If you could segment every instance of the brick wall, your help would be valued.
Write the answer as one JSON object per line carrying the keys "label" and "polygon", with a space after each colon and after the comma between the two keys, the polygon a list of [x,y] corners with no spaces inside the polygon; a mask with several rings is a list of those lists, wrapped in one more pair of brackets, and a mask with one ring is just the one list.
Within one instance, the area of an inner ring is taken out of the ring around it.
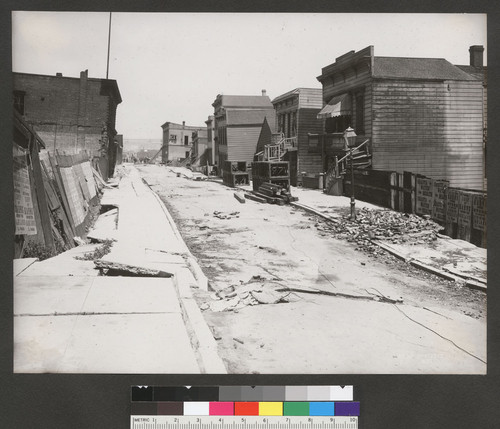
{"label": "brick wall", "polygon": [[117,104],[121,101],[113,98],[107,81],[103,79],[89,79],[86,71],[81,73],[80,78],[14,73],[14,90],[24,91],[24,116],[27,122],[31,124],[46,143],[47,149],[71,154],[86,150],[98,157],[103,128],[107,127],[111,142],[115,134],[115,120]]}

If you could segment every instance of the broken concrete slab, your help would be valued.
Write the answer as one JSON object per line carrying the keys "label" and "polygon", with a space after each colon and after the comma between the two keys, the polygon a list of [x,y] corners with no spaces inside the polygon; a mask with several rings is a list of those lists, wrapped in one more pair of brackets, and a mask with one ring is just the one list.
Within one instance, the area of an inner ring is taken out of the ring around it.
{"label": "broken concrete slab", "polygon": [[94,277],[99,275],[99,270],[96,269],[92,260],[84,260],[74,259],[77,257],[82,258],[88,253],[94,252],[100,245],[98,244],[86,244],[71,249],[51,258],[41,261],[35,262],[19,274],[18,277],[31,276],[39,277],[40,276],[87,276]]}
{"label": "broken concrete slab", "polygon": [[15,317],[14,324],[15,333],[14,344],[14,373],[38,373],[42,372],[65,373],[200,373],[196,357],[189,341],[181,315],[177,313],[163,314],[116,314],[110,315]]}
{"label": "broken concrete slab", "polygon": [[68,277],[47,276],[39,278],[31,277],[19,277],[14,288],[14,315],[37,315],[95,313],[137,313],[180,312],[173,282],[169,279],[116,277]]}
{"label": "broken concrete slab", "polygon": [[118,213],[118,209],[116,208],[99,215],[99,216],[92,229],[87,233],[87,238],[98,242],[102,242],[108,240],[116,240],[117,231]]}
{"label": "broken concrete slab", "polygon": [[91,288],[82,307],[82,311],[87,314],[92,313],[127,313],[131,314],[140,313],[180,313],[180,307],[178,302],[174,285],[172,279],[148,278],[135,279],[126,277],[97,277],[94,280]]}
{"label": "broken concrete slab", "polygon": [[113,246],[110,252],[94,262],[97,268],[109,270],[127,275],[127,273],[131,275],[161,277],[171,277],[174,273],[178,265],[186,265],[185,259],[181,256],[164,252],[153,252],[149,249],[121,245],[119,242]]}

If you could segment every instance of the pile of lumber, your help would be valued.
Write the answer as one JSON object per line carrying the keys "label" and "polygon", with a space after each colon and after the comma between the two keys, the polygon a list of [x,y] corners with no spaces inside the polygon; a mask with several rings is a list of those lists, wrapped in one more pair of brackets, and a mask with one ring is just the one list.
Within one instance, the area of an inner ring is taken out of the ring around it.
{"label": "pile of lumber", "polygon": [[265,182],[260,185],[257,191],[253,190],[255,191],[245,193],[245,198],[263,203],[275,204],[279,205],[283,205],[287,204],[291,202],[298,201],[298,198],[291,195],[290,191],[283,187],[269,182]]}

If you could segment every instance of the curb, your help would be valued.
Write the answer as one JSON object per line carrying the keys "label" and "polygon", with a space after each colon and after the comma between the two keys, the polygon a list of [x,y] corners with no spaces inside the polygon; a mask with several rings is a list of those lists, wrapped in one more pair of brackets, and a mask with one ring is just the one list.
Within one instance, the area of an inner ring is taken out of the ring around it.
{"label": "curb", "polygon": [[179,242],[182,243],[185,252],[187,256],[187,262],[189,267],[193,274],[198,286],[201,290],[208,291],[208,278],[204,274],[201,268],[187,246],[182,237],[172,217],[164,203],[161,199],[151,187],[145,179],[143,179],[145,183],[160,205],[168,221],[170,226]]}
{"label": "curb", "polygon": [[197,354],[197,358],[201,373],[220,374],[227,374],[227,370],[221,358],[218,353],[218,347],[211,331],[203,317],[201,311],[193,297],[191,289],[192,286],[196,287],[196,282],[191,272],[188,268],[180,268],[173,277],[173,282],[176,289],[187,330],[188,330],[192,345]]}
{"label": "curb", "polygon": [[[465,285],[470,288],[480,290],[486,293],[487,287],[478,282],[468,279],[453,275],[423,263],[417,260],[403,256],[390,247],[378,242],[375,240],[370,240],[371,243],[386,251],[399,259],[409,263],[415,267],[431,273],[447,280],[455,281],[456,283],[465,282]],[[290,205],[304,210],[319,216],[329,221],[336,223],[338,223],[338,220],[324,214],[313,208],[293,201]]]}

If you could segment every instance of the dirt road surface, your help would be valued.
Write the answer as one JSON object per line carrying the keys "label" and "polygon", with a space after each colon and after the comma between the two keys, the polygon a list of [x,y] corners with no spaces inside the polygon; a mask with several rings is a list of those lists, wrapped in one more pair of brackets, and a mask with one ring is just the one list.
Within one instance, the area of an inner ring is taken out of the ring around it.
{"label": "dirt road surface", "polygon": [[[166,166],[138,165],[141,176],[162,199],[174,218],[185,241],[209,280],[210,291],[196,291],[197,301],[218,343],[219,351],[230,373],[484,373],[486,369],[486,298],[484,293],[472,290],[414,268],[383,251],[371,255],[362,251],[357,246],[321,229],[324,220],[288,205],[280,206],[249,201],[242,205],[234,197],[235,190],[216,182],[189,180]],[[348,198],[343,203],[332,207],[332,212],[344,217],[348,211]],[[357,208],[370,205],[357,201]]]}

